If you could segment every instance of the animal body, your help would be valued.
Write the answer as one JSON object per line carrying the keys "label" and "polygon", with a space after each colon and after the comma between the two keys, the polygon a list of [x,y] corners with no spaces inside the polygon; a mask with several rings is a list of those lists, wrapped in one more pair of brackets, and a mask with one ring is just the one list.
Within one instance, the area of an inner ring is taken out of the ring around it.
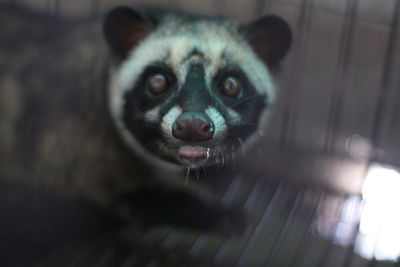
{"label": "animal body", "polygon": [[[1,234],[15,243],[27,243],[44,237],[35,225],[52,227],[66,220],[77,227],[54,228],[53,233],[91,231],[104,222],[126,221],[148,225],[168,224],[212,231],[241,231],[245,225],[240,212],[194,197],[180,172],[200,171],[228,161],[258,137],[257,132],[264,127],[276,94],[271,72],[290,48],[291,32],[286,22],[275,16],[267,16],[244,25],[228,19],[184,14],[178,12],[150,11],[140,12],[127,7],[116,8],[108,13],[102,21],[95,19],[75,21],[59,20],[19,9],[2,6],[0,10],[0,127],[0,188],[2,203],[0,207],[4,220]],[[91,204],[69,204],[71,200],[79,199]],[[57,201],[47,201],[46,195],[56,196]],[[32,220],[27,227],[20,224],[27,218]]]}

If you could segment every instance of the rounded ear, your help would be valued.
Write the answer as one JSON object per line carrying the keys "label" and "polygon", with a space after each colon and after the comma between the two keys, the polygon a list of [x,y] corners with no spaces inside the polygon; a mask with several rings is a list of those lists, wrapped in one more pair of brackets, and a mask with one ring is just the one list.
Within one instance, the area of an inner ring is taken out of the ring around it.
{"label": "rounded ear", "polygon": [[271,68],[277,65],[282,58],[287,54],[292,42],[292,33],[289,26],[286,21],[279,17],[278,16],[268,15],[252,22],[242,27],[241,31],[258,56]]}
{"label": "rounded ear", "polygon": [[127,57],[130,51],[142,40],[149,34],[153,27],[149,21],[136,11],[128,7],[117,7],[108,13],[105,18],[103,26],[103,31],[105,38],[113,53],[122,59]]}

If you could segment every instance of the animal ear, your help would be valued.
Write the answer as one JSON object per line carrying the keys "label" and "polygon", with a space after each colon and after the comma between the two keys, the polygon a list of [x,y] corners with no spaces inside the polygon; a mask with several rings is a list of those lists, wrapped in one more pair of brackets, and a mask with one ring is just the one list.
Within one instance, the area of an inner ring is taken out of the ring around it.
{"label": "animal ear", "polygon": [[103,31],[107,42],[113,52],[119,57],[123,59],[127,57],[132,49],[149,34],[153,27],[150,21],[149,21],[136,11],[128,7],[117,7],[108,13],[105,18],[103,26]]}
{"label": "animal ear", "polygon": [[242,27],[241,30],[245,37],[256,53],[267,65],[267,66],[271,68],[277,65],[282,58],[287,54],[292,42],[292,34],[289,26],[286,21],[279,17],[278,16],[268,15],[252,22]]}

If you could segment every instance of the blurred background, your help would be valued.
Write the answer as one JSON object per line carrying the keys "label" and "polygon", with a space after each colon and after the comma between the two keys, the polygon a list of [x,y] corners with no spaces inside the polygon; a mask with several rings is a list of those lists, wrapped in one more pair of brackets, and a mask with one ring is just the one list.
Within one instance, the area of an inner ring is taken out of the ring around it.
{"label": "blurred background", "polygon": [[290,23],[294,36],[294,43],[290,53],[283,63],[277,77],[280,93],[271,120],[262,137],[263,143],[239,160],[240,170],[235,172],[221,199],[222,203],[240,205],[251,214],[251,228],[244,236],[223,238],[202,233],[187,232],[169,228],[142,233],[140,238],[123,243],[113,238],[96,242],[71,244],[42,262],[40,266],[233,266],[400,266],[400,40],[399,36],[400,0],[210,0],[194,1],[172,0],[78,0],[1,0],[69,18],[101,15],[110,7],[118,5],[156,5],[213,15],[225,15],[246,22],[268,13],[280,15]]}

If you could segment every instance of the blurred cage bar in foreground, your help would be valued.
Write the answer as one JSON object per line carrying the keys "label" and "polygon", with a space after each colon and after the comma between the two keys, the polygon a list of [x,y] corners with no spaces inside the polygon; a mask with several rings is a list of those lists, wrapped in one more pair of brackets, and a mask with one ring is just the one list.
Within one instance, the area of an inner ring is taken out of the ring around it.
{"label": "blurred cage bar in foreground", "polygon": [[[43,266],[203,266],[324,266],[344,266],[358,267],[386,266],[399,267],[400,262],[396,262],[400,253],[400,219],[397,215],[400,204],[400,176],[396,169],[400,164],[400,42],[399,34],[400,0],[372,0],[218,0],[189,1],[177,0],[126,1],[96,0],[79,1],[55,0],[0,0],[43,10],[61,17],[82,17],[100,14],[109,7],[121,4],[170,6],[199,13],[227,15],[245,21],[270,13],[281,15],[291,23],[294,34],[294,46],[284,63],[279,78],[280,96],[269,126],[264,132],[265,145],[253,152],[255,156],[244,160],[248,172],[236,174],[231,183],[226,185],[226,192],[221,199],[222,203],[240,205],[251,213],[252,229],[246,236],[238,238],[223,238],[200,233],[182,232],[168,228],[143,234],[136,246],[123,244],[118,239],[95,243],[80,244],[79,252],[68,247],[44,262]],[[385,246],[390,248],[390,257],[383,257]],[[60,264],[59,258],[69,258],[68,263]]]}

